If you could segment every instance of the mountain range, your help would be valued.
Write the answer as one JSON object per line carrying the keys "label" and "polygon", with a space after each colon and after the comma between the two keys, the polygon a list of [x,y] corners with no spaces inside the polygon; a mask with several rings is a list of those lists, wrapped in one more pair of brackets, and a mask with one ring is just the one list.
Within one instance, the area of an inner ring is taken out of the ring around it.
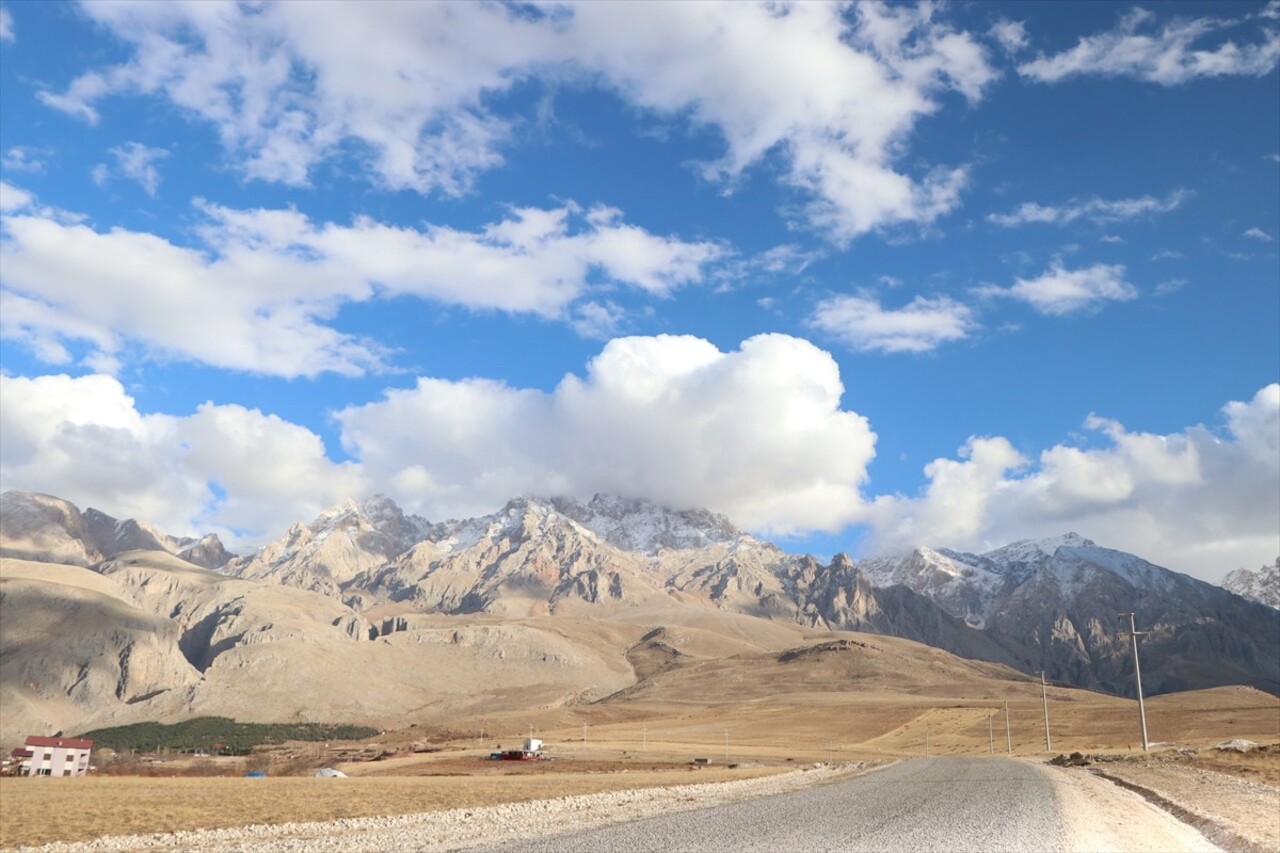
{"label": "mountain range", "polygon": [[[614,645],[636,625],[650,633],[693,621],[740,642],[790,631],[861,632],[895,637],[1079,687],[1133,695],[1131,650],[1119,614],[1135,612],[1142,639],[1144,686],[1149,694],[1240,683],[1280,694],[1280,610],[1073,535],[1012,544],[983,554],[928,548],[858,561],[789,554],[705,510],[673,511],[642,501],[600,495],[587,502],[519,497],[491,516],[431,523],[380,497],[336,506],[249,555],[231,556],[216,537],[178,538],[46,495],[7,491],[0,499],[0,607],[0,689],[7,711],[29,719],[157,719],[215,710],[302,716],[321,708],[348,718],[495,701],[577,702],[627,689],[640,675],[632,656],[617,657]],[[334,662],[361,679],[361,691],[334,689]],[[482,690],[456,672],[462,664],[497,680]]]}

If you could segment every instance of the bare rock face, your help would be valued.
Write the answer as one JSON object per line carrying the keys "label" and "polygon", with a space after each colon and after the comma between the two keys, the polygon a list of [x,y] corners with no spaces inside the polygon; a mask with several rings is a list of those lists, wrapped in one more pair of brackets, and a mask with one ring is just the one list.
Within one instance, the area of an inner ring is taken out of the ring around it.
{"label": "bare rock face", "polygon": [[694,550],[716,545],[726,545],[747,536],[725,517],[703,509],[671,510],[648,501],[597,494],[585,505],[571,499],[558,498],[548,501],[553,508],[594,532],[617,549],[654,556],[668,550]]}
{"label": "bare rock face", "polygon": [[95,542],[89,526],[79,510],[73,504],[51,496],[10,490],[0,496],[0,556],[70,565],[91,566],[104,558],[103,552]]}
{"label": "bare rock face", "polygon": [[134,519],[119,520],[91,507],[82,513],[74,504],[52,496],[12,490],[0,495],[0,556],[89,567],[127,551],[141,550],[165,552],[205,568],[219,568],[234,556],[227,552],[216,535],[211,534],[199,540],[170,536]]}
{"label": "bare rock face", "polygon": [[[6,706],[0,736],[74,728],[89,718],[153,719],[186,713],[217,682],[222,701],[243,702],[262,687],[255,681],[268,671],[278,680],[293,681],[287,662],[309,656],[341,666],[349,648],[367,644],[372,631],[367,621],[338,601],[322,595],[263,582],[233,578],[192,565],[164,551],[131,551],[98,565],[97,569],[8,559],[0,560],[0,688]],[[271,717],[278,710],[265,706],[256,710]],[[227,683],[239,684],[239,692],[226,690]]]}
{"label": "bare rock face", "polygon": [[370,636],[369,626],[361,617],[340,602],[317,593],[236,578],[187,565],[174,558],[150,552],[129,552],[101,566],[101,574],[115,584],[122,596],[141,609],[166,618],[178,632],[178,646],[187,661],[201,673],[212,667],[222,653],[243,645],[284,641],[301,642],[363,641]]}
{"label": "bare rock face", "polygon": [[542,615],[585,608],[604,610],[625,608],[665,594],[659,584],[636,557],[615,548],[544,500],[516,499],[494,515],[462,522],[447,522],[432,529],[430,537],[386,565],[356,578],[351,585],[396,602],[411,602],[417,609],[446,613],[488,612],[512,616]]}
{"label": "bare rock face", "polygon": [[0,689],[5,709],[0,731],[6,738],[23,733],[47,733],[71,727],[104,707],[130,704],[193,685],[200,676],[179,650],[180,628],[169,619],[131,604],[114,586],[86,568],[6,559],[0,561]]}
{"label": "bare rock face", "polygon": [[1256,570],[1238,569],[1226,574],[1222,586],[1229,591],[1248,599],[1280,610],[1280,556],[1272,565],[1263,566]]}
{"label": "bare rock face", "polygon": [[237,556],[227,550],[216,534],[209,534],[193,542],[180,548],[177,553],[178,557],[194,565],[209,569],[220,569]]}
{"label": "bare rock face", "polygon": [[391,500],[378,496],[360,503],[349,501],[322,514],[309,525],[295,524],[282,538],[271,543],[255,555],[230,561],[225,570],[240,577],[266,579],[282,584],[341,598],[345,586],[356,576],[384,565],[426,537],[431,525],[423,518],[404,514]]}

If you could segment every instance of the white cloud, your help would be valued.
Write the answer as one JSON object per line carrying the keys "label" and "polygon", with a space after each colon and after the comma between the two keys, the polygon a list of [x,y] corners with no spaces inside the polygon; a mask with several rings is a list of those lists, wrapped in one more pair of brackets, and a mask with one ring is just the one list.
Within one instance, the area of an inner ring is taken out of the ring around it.
{"label": "white cloud", "polygon": [[[621,221],[619,212],[601,207],[584,211],[571,203],[552,209],[514,208],[504,220],[468,232],[436,225],[418,229],[395,227],[359,217],[350,225],[315,222],[293,210],[238,210],[201,203],[206,219],[198,248],[179,246],[153,234],[119,229],[102,232],[49,211],[27,209],[3,219],[0,334],[26,342],[53,364],[68,361],[67,343],[78,338],[93,347],[92,359],[112,359],[129,346],[226,368],[290,377],[333,372],[350,376],[385,367],[388,354],[374,342],[346,334],[328,324],[341,305],[390,296],[409,296],[449,305],[567,319],[571,304],[589,291],[592,278],[660,297],[703,278],[704,267],[726,253],[719,245],[660,237]],[[4,204],[29,207],[30,195],[6,185]]]}
{"label": "white cloud", "polygon": [[973,291],[978,296],[1011,298],[1031,305],[1039,313],[1057,316],[1064,316],[1096,309],[1109,301],[1125,301],[1138,298],[1138,289],[1125,280],[1125,266],[1100,264],[1076,270],[1068,270],[1056,261],[1040,276],[1033,279],[1017,278],[1011,287],[1005,288],[990,285],[977,288]]}
{"label": "white cloud", "polygon": [[1041,56],[1017,67],[1021,74],[1041,82],[1053,83],[1075,76],[1129,77],[1168,86],[1182,84],[1194,79],[1228,76],[1264,76],[1272,72],[1280,59],[1280,33],[1270,26],[1262,26],[1252,43],[1242,44],[1228,36],[1213,47],[1203,45],[1209,37],[1247,22],[1248,18],[1233,20],[1206,18],[1175,18],[1157,30],[1154,14],[1140,8],[1125,14],[1114,30],[1083,38],[1072,48],[1051,56]]}
{"label": "white cloud", "polygon": [[[314,517],[322,508],[368,489],[354,464],[330,462],[319,437],[302,427],[262,412],[233,405],[202,404],[188,417],[141,413],[117,380],[100,374],[74,378],[62,374],[29,378],[0,375],[5,405],[0,408],[0,421],[5,439],[0,445],[0,487],[46,492],[123,517],[136,517],[180,536],[216,530],[233,544],[278,536],[291,522]],[[228,495],[219,501],[211,483]]]}
{"label": "white cloud", "polygon": [[854,515],[876,438],[863,417],[840,409],[842,388],[835,360],[806,341],[781,335],[748,338],[738,351],[725,353],[700,338],[668,336],[614,339],[589,364],[584,377],[569,375],[550,393],[514,388],[487,380],[448,381],[422,378],[414,389],[388,392],[382,401],[341,411],[337,416],[347,451],[361,459],[373,481],[390,484],[390,492],[431,517],[489,511],[515,494],[590,494],[608,492],[646,498],[677,507],[704,506],[719,510],[752,529],[781,532],[840,528]]}
{"label": "white cloud", "polygon": [[28,192],[4,181],[0,181],[0,212],[9,213],[27,208],[33,203],[34,197]]}
{"label": "white cloud", "polygon": [[1249,238],[1265,242],[1272,242],[1274,237],[1257,227],[1251,227],[1243,233],[1243,236]]}
{"label": "white cloud", "polygon": [[152,148],[137,142],[131,141],[109,149],[115,160],[114,170],[105,164],[97,164],[90,173],[96,185],[103,186],[116,174],[138,183],[150,197],[155,198],[161,179],[156,162],[168,156],[170,151],[160,148]]}
{"label": "white cloud", "polygon": [[625,310],[613,302],[607,300],[603,302],[590,301],[579,304],[574,309],[571,324],[577,334],[588,339],[606,340],[616,336],[626,316]]}
{"label": "white cloud", "polygon": [[1188,280],[1181,278],[1175,278],[1158,283],[1153,291],[1153,295],[1157,297],[1162,297],[1171,295],[1183,289],[1189,283]]}
{"label": "white cloud", "polygon": [[1124,239],[1116,235],[1106,234],[1099,238],[1100,242],[1116,245],[1121,245],[1126,242]]}
{"label": "white cloud", "polygon": [[0,164],[5,171],[28,172],[43,172],[45,164],[39,153],[23,146],[13,146],[5,152]]}
{"label": "white cloud", "polygon": [[841,295],[824,300],[817,305],[809,320],[813,327],[859,351],[904,352],[927,352],[944,344],[966,339],[977,326],[970,308],[947,297],[927,298],[919,295],[901,309],[884,309],[878,299],[864,295]]}
{"label": "white cloud", "polygon": [[1059,445],[1043,451],[1033,464],[1002,437],[971,438],[957,459],[937,459],[924,469],[930,483],[919,497],[880,497],[869,512],[876,526],[876,546],[890,550],[924,543],[979,551],[1019,539],[1055,535],[1074,530],[1104,545],[1135,553],[1160,564],[1217,581],[1226,570],[1268,562],[1280,551],[1280,414],[1280,384],[1262,388],[1249,402],[1231,402],[1224,407],[1227,431],[1223,437],[1200,425],[1167,435],[1132,432],[1117,422],[1090,416],[1084,426],[1105,441],[1104,446],[1090,449]]}
{"label": "white cloud", "polygon": [[0,41],[14,42],[15,38],[12,15],[7,8],[0,7]]}
{"label": "white cloud", "polygon": [[1180,188],[1171,193],[1163,200],[1149,195],[1133,198],[1108,200],[1097,197],[1074,199],[1061,206],[1043,205],[1032,202],[1024,203],[1010,213],[988,215],[988,220],[1002,227],[1016,227],[1032,224],[1046,224],[1065,225],[1084,218],[1099,225],[1167,213],[1178,208],[1193,194],[1189,191]]}
{"label": "white cloud", "polygon": [[1008,54],[1015,54],[1026,48],[1028,41],[1025,22],[1001,18],[990,29],[991,35]]}
{"label": "white cloud", "polygon": [[1184,257],[1183,253],[1177,250],[1160,250],[1153,255],[1151,259],[1153,261],[1164,260],[1173,260],[1180,259]]}
{"label": "white cloud", "polygon": [[724,139],[724,155],[701,170],[706,177],[732,184],[768,156],[782,157],[782,181],[810,196],[809,219],[840,242],[885,225],[930,222],[955,207],[968,176],[963,168],[925,168],[913,176],[898,167],[916,122],[940,108],[935,97],[951,89],[976,102],[996,75],[977,40],[940,20],[937,7],[764,2],[744,4],[559,3],[520,9],[503,4],[363,4],[357,13],[345,4],[85,4],[84,11],[131,47],[126,63],[81,73],[64,91],[42,93],[45,104],[91,122],[98,121],[98,103],[114,93],[140,93],[164,98],[215,127],[229,154],[250,177],[303,185],[318,162],[356,148],[367,152],[370,174],[387,187],[457,195],[467,192],[477,174],[500,164],[516,117],[494,113],[491,98],[528,79],[598,85],[663,118],[711,127]]}

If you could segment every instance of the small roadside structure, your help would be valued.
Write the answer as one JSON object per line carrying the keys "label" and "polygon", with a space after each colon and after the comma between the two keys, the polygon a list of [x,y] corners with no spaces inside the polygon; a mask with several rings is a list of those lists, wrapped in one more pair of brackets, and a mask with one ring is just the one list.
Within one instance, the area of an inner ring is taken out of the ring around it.
{"label": "small roadside structure", "polygon": [[[83,777],[88,772],[93,741],[88,739],[54,737],[28,736],[25,742],[25,751],[30,753],[20,767],[19,774],[33,778],[46,777]],[[19,750],[14,750],[14,757],[19,757]]]}
{"label": "small roadside structure", "polygon": [[518,761],[537,760],[542,760],[546,757],[542,754],[543,741],[536,738],[528,738],[524,740],[522,748],[491,753],[490,760]]}

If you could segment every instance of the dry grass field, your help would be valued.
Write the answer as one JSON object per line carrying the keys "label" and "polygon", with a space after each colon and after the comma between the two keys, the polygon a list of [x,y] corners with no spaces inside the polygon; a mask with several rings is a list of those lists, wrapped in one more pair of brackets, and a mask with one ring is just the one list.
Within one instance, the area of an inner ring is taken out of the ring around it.
{"label": "dry grass field", "polygon": [[[845,691],[767,697],[715,704],[658,702],[615,707],[606,704],[544,710],[487,721],[487,741],[455,740],[436,753],[406,754],[383,761],[339,765],[352,779],[204,777],[194,778],[99,777],[75,780],[0,779],[0,845],[5,848],[110,835],[412,813],[643,787],[736,779],[776,772],[805,763],[924,754],[926,730],[932,755],[987,754],[993,737],[996,755],[1005,752],[1002,700],[971,695],[948,697]],[[1280,740],[1280,699],[1248,689],[1224,688],[1154,698],[1147,706],[1152,740],[1202,748],[1235,736],[1270,744]],[[1055,752],[1125,752],[1136,748],[1136,702],[1075,690],[1050,690],[1050,716]],[[989,690],[1009,690],[1014,753],[1026,756],[1044,755],[1042,710],[1038,685],[996,683]],[[1280,756],[1243,756],[1205,751],[1195,763],[1280,787]],[[534,724],[555,762],[486,762],[486,753],[500,742],[515,746]],[[687,764],[694,756],[711,758],[713,766],[694,772]],[[416,730],[408,729],[385,738],[392,747],[397,736],[409,742]],[[75,813],[77,821],[48,821],[46,815]],[[725,760],[725,731],[729,732],[729,759]],[[587,742],[583,743],[582,721],[587,721]]]}
{"label": "dry grass field", "polygon": [[[471,776],[376,776],[342,779],[288,778],[165,778],[111,777],[35,780],[0,778],[0,846],[7,848],[51,842],[85,840],[103,836],[257,824],[329,820],[334,818],[405,814],[655,786],[748,778],[777,771],[758,768],[708,768],[695,773],[687,769],[620,773],[555,771],[526,774]],[[52,814],[75,819],[49,819]]]}

